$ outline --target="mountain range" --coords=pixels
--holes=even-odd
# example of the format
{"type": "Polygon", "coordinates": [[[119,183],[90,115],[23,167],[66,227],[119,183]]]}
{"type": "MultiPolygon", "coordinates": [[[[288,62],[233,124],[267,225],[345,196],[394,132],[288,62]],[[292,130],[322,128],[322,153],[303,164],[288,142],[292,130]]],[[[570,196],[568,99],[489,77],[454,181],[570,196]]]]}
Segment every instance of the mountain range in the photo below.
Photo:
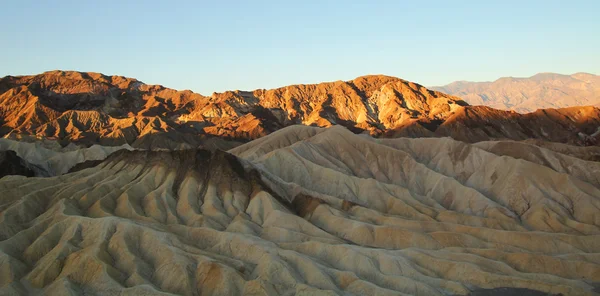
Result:
{"type": "Polygon", "coordinates": [[[480,295],[598,295],[600,291],[600,109],[591,105],[541,109],[526,114],[470,104],[459,98],[398,78],[379,75],[362,76],[352,80],[244,91],[229,91],[208,96],[144,83],[132,78],[70,71],[51,71],[43,74],[0,78],[0,295],[480,295]]]}
{"type": "Polygon", "coordinates": [[[205,147],[228,149],[240,143],[259,138],[283,127],[299,124],[322,127],[341,125],[355,132],[384,137],[441,137],[448,136],[467,142],[498,139],[526,140],[535,139],[579,145],[592,145],[598,142],[599,109],[594,107],[550,109],[524,114],[493,109],[485,106],[470,106],[460,98],[428,89],[420,85],[397,78],[379,75],[365,76],[349,81],[340,81],[306,85],[294,85],[270,90],[232,91],[205,96],[189,91],[179,91],[156,85],[147,85],[133,78],[67,71],[51,71],[39,75],[15,77],[9,76],[0,79],[0,137],[24,140],[28,138],[49,138],[57,140],[64,146],[70,143],[88,146],[95,144],[109,146],[130,145],[134,148],[155,149],[175,149],[205,147]]]}
{"type": "Polygon", "coordinates": [[[587,73],[578,73],[571,75],[565,75],[553,73],[540,73],[527,78],[504,77],[492,82],[479,82],[459,81],[443,86],[431,87],[431,89],[460,97],[472,105],[485,105],[498,109],[512,110],[522,113],[534,112],[539,109],[572,107],[577,106],[600,106],[600,76],[587,73]]]}

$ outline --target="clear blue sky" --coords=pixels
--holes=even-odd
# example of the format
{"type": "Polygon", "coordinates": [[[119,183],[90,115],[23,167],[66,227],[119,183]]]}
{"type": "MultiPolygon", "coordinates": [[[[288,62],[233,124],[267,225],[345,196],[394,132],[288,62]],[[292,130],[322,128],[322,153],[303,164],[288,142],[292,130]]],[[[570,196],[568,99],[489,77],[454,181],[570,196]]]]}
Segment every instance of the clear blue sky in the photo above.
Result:
{"type": "Polygon", "coordinates": [[[600,1],[513,0],[445,1],[307,1],[125,1],[5,0],[0,10],[0,76],[38,73],[55,69],[89,71],[133,77],[145,82],[180,89],[190,89],[209,96],[214,90],[270,88],[292,84],[351,79],[366,74],[383,74],[395,76],[430,86],[444,84],[457,80],[488,81],[503,76],[529,76],[539,72],[556,72],[566,74],[581,72],[600,73],[600,1]]]}

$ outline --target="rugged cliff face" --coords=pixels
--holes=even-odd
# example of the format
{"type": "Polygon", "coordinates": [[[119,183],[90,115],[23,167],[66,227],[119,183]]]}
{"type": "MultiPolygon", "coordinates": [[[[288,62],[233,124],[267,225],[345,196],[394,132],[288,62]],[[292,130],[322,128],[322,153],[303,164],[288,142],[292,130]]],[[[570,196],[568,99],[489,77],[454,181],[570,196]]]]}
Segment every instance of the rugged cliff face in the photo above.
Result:
{"type": "Polygon", "coordinates": [[[551,294],[594,295],[594,286],[600,282],[600,164],[522,142],[485,142],[471,144],[446,138],[412,139],[380,139],[354,134],[342,127],[320,128],[294,125],[225,152],[202,150],[166,151],[117,151],[99,166],[52,178],[29,178],[11,176],[0,179],[0,294],[84,294],[279,295],[295,294],[416,295],[467,295],[479,289],[513,288],[520,292],[535,290],[551,294]]]}
{"type": "Polygon", "coordinates": [[[184,140],[179,125],[171,120],[184,105],[202,97],[189,91],[178,92],[159,86],[148,86],[134,79],[117,76],[108,77],[97,73],[87,73],[54,71],[35,76],[7,77],[0,80],[0,114],[3,134],[29,134],[41,137],[51,137],[61,140],[63,144],[72,143],[112,145],[133,144],[137,140],[149,135],[162,138],[166,149],[180,144],[185,147],[196,146],[196,142],[188,143],[184,140]],[[179,139],[177,143],[168,140],[179,139]]]}
{"type": "Polygon", "coordinates": [[[295,124],[326,126],[341,124],[357,132],[366,131],[375,135],[409,120],[420,119],[426,120],[443,118],[462,104],[457,98],[431,91],[419,85],[396,78],[383,76],[364,76],[352,81],[290,86],[271,90],[257,90],[252,92],[230,91],[206,97],[187,91],[177,91],[158,86],[146,85],[134,79],[117,76],[108,77],[101,74],[54,71],[35,76],[15,77],[5,77],[0,82],[0,115],[3,119],[3,133],[24,133],[47,137],[54,137],[70,142],[99,143],[104,145],[143,144],[145,137],[163,136],[165,142],[185,143],[195,147],[196,142],[186,139],[184,135],[208,135],[244,140],[258,138],[282,127],[295,124]]]}

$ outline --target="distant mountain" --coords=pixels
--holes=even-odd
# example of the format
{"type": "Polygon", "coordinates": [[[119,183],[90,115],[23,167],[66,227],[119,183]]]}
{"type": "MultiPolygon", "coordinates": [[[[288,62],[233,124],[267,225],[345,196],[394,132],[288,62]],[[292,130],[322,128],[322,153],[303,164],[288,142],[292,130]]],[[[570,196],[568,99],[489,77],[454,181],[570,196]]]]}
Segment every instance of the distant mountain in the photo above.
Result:
{"type": "Polygon", "coordinates": [[[204,96],[190,91],[178,91],[158,85],[147,85],[135,79],[101,74],[64,71],[53,71],[34,76],[8,77],[0,78],[0,137],[13,139],[42,138],[57,140],[62,144],[118,146],[128,144],[134,148],[161,149],[217,148],[227,150],[237,144],[259,138],[287,126],[298,125],[325,127],[341,125],[356,133],[367,133],[373,136],[392,137],[452,137],[468,143],[496,139],[526,140],[535,139],[579,145],[597,145],[600,134],[597,129],[600,124],[600,109],[592,107],[553,109],[526,114],[522,114],[479,106],[470,106],[460,98],[428,89],[418,84],[393,77],[378,75],[361,76],[353,80],[289,86],[269,90],[231,91],[204,96]]]}
{"type": "Polygon", "coordinates": [[[528,78],[503,77],[493,82],[480,82],[458,81],[444,86],[430,87],[432,89],[460,97],[472,105],[484,105],[499,109],[513,110],[522,113],[532,112],[538,109],[553,108],[560,108],[576,106],[600,106],[600,76],[587,73],[578,73],[571,75],[565,75],[553,73],[540,73],[528,78]]]}

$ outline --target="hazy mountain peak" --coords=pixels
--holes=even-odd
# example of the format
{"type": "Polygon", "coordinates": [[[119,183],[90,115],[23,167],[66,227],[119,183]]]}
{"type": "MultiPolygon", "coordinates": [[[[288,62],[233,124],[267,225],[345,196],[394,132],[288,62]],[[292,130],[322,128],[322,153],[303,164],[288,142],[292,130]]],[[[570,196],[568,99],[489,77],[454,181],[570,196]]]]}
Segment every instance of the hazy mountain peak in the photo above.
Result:
{"type": "Polygon", "coordinates": [[[457,81],[444,86],[430,88],[461,97],[471,105],[486,105],[495,108],[513,110],[524,113],[546,108],[560,108],[573,106],[596,105],[600,104],[600,76],[588,73],[576,73],[571,75],[543,72],[526,78],[512,77],[503,77],[491,82],[475,82],[457,81]]]}

